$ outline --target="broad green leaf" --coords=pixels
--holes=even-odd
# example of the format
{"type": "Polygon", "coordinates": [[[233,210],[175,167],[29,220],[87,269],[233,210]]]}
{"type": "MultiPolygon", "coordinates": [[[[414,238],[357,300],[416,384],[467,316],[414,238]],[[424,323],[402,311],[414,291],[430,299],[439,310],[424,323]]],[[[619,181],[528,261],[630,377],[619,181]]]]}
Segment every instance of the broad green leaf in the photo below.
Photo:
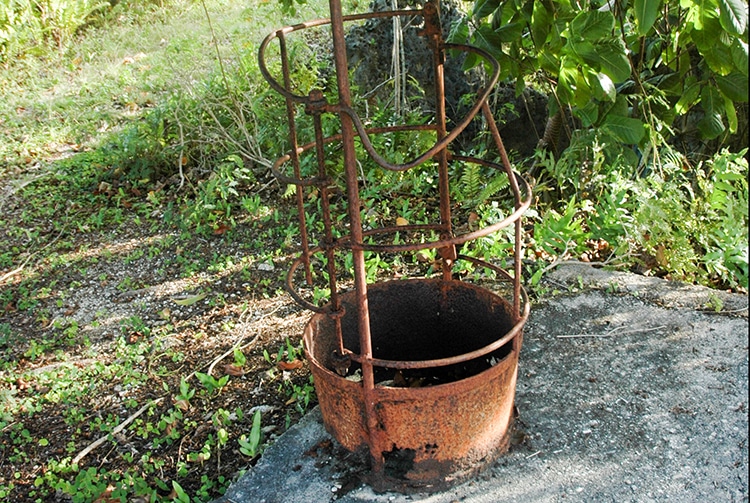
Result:
{"type": "Polygon", "coordinates": [[[719,90],[711,86],[703,86],[701,93],[701,105],[707,114],[716,113],[721,114],[724,110],[724,99],[719,90]]]}
{"type": "Polygon", "coordinates": [[[578,63],[589,66],[595,66],[599,64],[599,56],[594,45],[588,41],[582,40],[575,41],[570,39],[563,49],[565,53],[574,56],[578,63]]]}
{"type": "Polygon", "coordinates": [[[684,76],[682,76],[677,72],[666,72],[661,74],[649,76],[642,81],[643,83],[658,89],[662,91],[665,96],[681,96],[684,82],[684,76]]]}
{"type": "Polygon", "coordinates": [[[629,106],[627,97],[623,95],[618,94],[615,102],[608,107],[603,115],[612,116],[616,116],[627,117],[629,114],[629,106]]]}
{"type": "Polygon", "coordinates": [[[738,120],[736,110],[734,104],[732,100],[726,97],[725,102],[725,114],[727,118],[729,128],[729,132],[733,134],[737,131],[738,125],[738,120]]]}
{"type": "Polygon", "coordinates": [[[497,58],[497,54],[501,51],[501,44],[502,42],[500,38],[489,25],[485,24],[474,32],[474,45],[488,52],[497,58]]]}
{"type": "Polygon", "coordinates": [[[698,82],[694,82],[686,87],[681,97],[675,106],[676,112],[681,115],[685,114],[697,102],[700,92],[700,85],[698,82]]]}
{"type": "Polygon", "coordinates": [[[730,49],[731,55],[736,68],[746,77],[748,76],[748,44],[741,40],[735,39],[730,49]]]}
{"type": "Polygon", "coordinates": [[[650,30],[656,20],[661,2],[658,0],[634,0],[634,12],[638,28],[639,35],[646,35],[650,30]]]}
{"type": "Polygon", "coordinates": [[[714,42],[715,43],[703,49],[699,49],[706,62],[711,70],[719,75],[729,75],[734,69],[734,63],[730,49],[722,44],[714,42]]]}
{"type": "Polygon", "coordinates": [[[495,30],[495,32],[499,38],[500,41],[507,43],[516,41],[520,40],[523,32],[524,25],[515,22],[513,23],[506,24],[495,30]]]}
{"type": "Polygon", "coordinates": [[[697,127],[704,139],[713,139],[717,137],[725,131],[725,127],[722,121],[720,113],[711,113],[707,112],[701,120],[697,123],[697,127]]]}
{"type": "MultiPolygon", "coordinates": [[[[523,2],[521,8],[517,10],[517,15],[512,18],[511,21],[516,22],[521,22],[524,24],[528,24],[531,20],[533,12],[533,1],[527,1],[523,2]]],[[[506,6],[511,6],[513,2],[505,2],[506,6]]],[[[516,8],[515,7],[511,7],[511,10],[516,8]]]]}
{"type": "Polygon", "coordinates": [[[703,53],[703,55],[709,68],[720,75],[729,75],[734,69],[734,62],[732,59],[732,54],[727,46],[719,44],[715,44],[712,49],[703,53]]]}
{"type": "Polygon", "coordinates": [[[581,108],[575,108],[573,111],[574,115],[581,119],[583,127],[589,127],[596,124],[597,119],[598,121],[599,107],[593,101],[588,103],[585,107],[581,108]]]}
{"type": "Polygon", "coordinates": [[[520,97],[523,93],[526,87],[526,83],[522,77],[520,77],[516,79],[515,88],[515,97],[520,97]]]}
{"type": "Polygon", "coordinates": [[[716,83],[723,94],[728,98],[734,101],[743,103],[748,101],[748,78],[738,73],[734,73],[726,76],[716,76],[715,79],[716,83]]]}
{"type": "Polygon", "coordinates": [[[570,61],[564,60],[559,70],[557,92],[558,90],[558,96],[563,103],[566,104],[572,103],[577,89],[577,83],[576,79],[578,71],[574,62],[571,66],[570,61]]]}
{"type": "Polygon", "coordinates": [[[603,73],[600,72],[596,74],[596,79],[600,88],[608,100],[613,101],[616,99],[616,90],[615,86],[610,77],[603,73]]]}
{"type": "Polygon", "coordinates": [[[579,107],[584,107],[592,98],[593,91],[586,74],[587,72],[581,68],[577,68],[575,72],[575,82],[576,80],[574,98],[572,103],[579,107]]]}
{"type": "Polygon", "coordinates": [[[533,2],[533,8],[531,24],[531,32],[534,44],[538,51],[545,46],[547,37],[551,28],[552,16],[547,10],[544,2],[533,2]]]}
{"type": "Polygon", "coordinates": [[[253,419],[253,424],[251,428],[250,437],[250,444],[257,447],[260,443],[261,431],[261,411],[256,409],[253,419]]]}
{"type": "Polygon", "coordinates": [[[549,50],[556,52],[560,50],[564,44],[566,39],[563,34],[567,26],[567,23],[560,19],[554,19],[552,23],[546,47],[549,50]]]}
{"type": "Polygon", "coordinates": [[[693,29],[690,34],[691,38],[698,50],[704,58],[711,70],[721,75],[725,75],[731,72],[733,68],[733,62],[732,55],[728,47],[719,42],[719,36],[723,31],[716,10],[710,5],[700,6],[699,15],[695,16],[693,29]]]}
{"type": "Polygon", "coordinates": [[[570,22],[570,30],[573,35],[592,42],[597,41],[610,35],[614,27],[614,17],[610,11],[603,12],[595,9],[591,11],[582,11],[570,22]]]}
{"type": "Polygon", "coordinates": [[[714,28],[714,24],[719,25],[718,27],[720,30],[719,19],[719,14],[716,2],[709,0],[697,0],[699,1],[694,1],[690,7],[690,17],[696,30],[707,31],[714,36],[718,35],[719,31],[714,28]]]}
{"type": "Polygon", "coordinates": [[[469,32],[468,19],[464,18],[459,21],[454,23],[453,24],[450,31],[446,41],[449,43],[456,43],[461,44],[466,43],[470,34],[469,32]]]}
{"type": "Polygon", "coordinates": [[[495,55],[500,66],[500,74],[499,78],[501,82],[502,81],[509,78],[513,75],[519,75],[519,68],[516,60],[509,57],[505,54],[501,52],[495,55]]]}
{"type": "Polygon", "coordinates": [[[719,0],[720,16],[720,21],[723,28],[732,34],[740,36],[744,34],[748,23],[748,4],[747,0],[719,0]]]}
{"type": "Polygon", "coordinates": [[[462,66],[462,71],[467,71],[475,67],[480,64],[483,60],[475,53],[471,52],[467,53],[466,57],[462,66]]]}
{"type": "Polygon", "coordinates": [[[474,6],[472,17],[477,20],[480,20],[490,15],[497,9],[501,2],[501,0],[477,0],[474,6]]]}
{"type": "Polygon", "coordinates": [[[601,71],[610,77],[615,83],[619,83],[629,79],[631,72],[631,68],[629,60],[626,55],[624,46],[620,42],[597,44],[597,52],[601,66],[601,71]]]}
{"type": "Polygon", "coordinates": [[[636,144],[642,139],[645,134],[645,130],[642,122],[637,119],[613,115],[608,115],[605,119],[603,126],[615,136],[620,142],[627,144],[636,144]]]}
{"type": "Polygon", "coordinates": [[[538,61],[539,67],[549,73],[549,74],[554,76],[558,75],[560,66],[560,60],[552,53],[542,48],[538,54],[538,61]]]}
{"type": "Polygon", "coordinates": [[[725,111],[725,100],[719,90],[711,86],[704,86],[701,92],[701,104],[705,114],[703,118],[698,122],[697,127],[705,139],[714,139],[725,131],[725,126],[722,120],[722,115],[725,111]]]}

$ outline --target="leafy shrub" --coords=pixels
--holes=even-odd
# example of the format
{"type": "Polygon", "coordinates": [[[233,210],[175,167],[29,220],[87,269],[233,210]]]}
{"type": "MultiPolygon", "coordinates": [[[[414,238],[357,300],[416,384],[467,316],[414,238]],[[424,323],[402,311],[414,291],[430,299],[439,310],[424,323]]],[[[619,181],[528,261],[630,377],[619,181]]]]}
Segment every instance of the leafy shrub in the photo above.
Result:
{"type": "Polygon", "coordinates": [[[645,180],[638,180],[633,189],[636,196],[632,209],[634,216],[634,239],[644,250],[655,258],[659,267],[677,279],[725,287],[748,289],[748,165],[743,152],[732,154],[724,150],[709,161],[700,164],[692,170],[683,170],[681,166],[670,164],[665,166],[663,173],[655,173],[645,180]]]}
{"type": "MultiPolygon", "coordinates": [[[[550,117],[567,106],[584,127],[603,128],[624,144],[640,146],[645,152],[671,138],[677,129],[696,132],[704,139],[726,138],[728,133],[742,132],[747,126],[746,114],[738,113],[737,104],[748,102],[748,6],[745,0],[716,0],[669,2],[644,0],[632,2],[614,2],[606,0],[579,3],[565,1],[529,2],[514,0],[474,0],[471,16],[452,27],[451,40],[468,41],[488,51],[499,61],[503,77],[515,81],[519,92],[533,76],[550,86],[550,117]]],[[[467,58],[467,66],[478,64],[478,58],[467,58]]]]}
{"type": "Polygon", "coordinates": [[[86,24],[97,12],[110,7],[110,3],[93,0],[4,0],[0,5],[0,63],[30,50],[35,46],[51,43],[59,50],[67,45],[78,29],[86,24]]]}
{"type": "MultiPolygon", "coordinates": [[[[568,186],[559,192],[560,197],[550,200],[538,209],[542,216],[535,223],[530,252],[534,258],[580,257],[591,243],[606,243],[606,254],[616,257],[617,263],[651,274],[718,287],[746,290],[748,286],[748,166],[745,150],[739,153],[731,153],[726,150],[692,168],[687,165],[684,157],[665,150],[663,157],[669,160],[656,169],[640,174],[622,158],[597,169],[596,183],[587,188],[568,186]]],[[[561,184],[571,179],[567,172],[570,159],[564,156],[559,162],[547,161],[548,171],[557,173],[561,184]]]]}

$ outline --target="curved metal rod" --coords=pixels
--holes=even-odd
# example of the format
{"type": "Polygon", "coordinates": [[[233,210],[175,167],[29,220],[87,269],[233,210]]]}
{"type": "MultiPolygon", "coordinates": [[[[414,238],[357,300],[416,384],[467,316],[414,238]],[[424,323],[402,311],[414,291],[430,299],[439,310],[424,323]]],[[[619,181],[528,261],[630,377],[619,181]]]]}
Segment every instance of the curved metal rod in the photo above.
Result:
{"type": "MultiPolygon", "coordinates": [[[[267,68],[265,62],[265,52],[271,41],[275,38],[280,38],[287,34],[304,29],[326,25],[331,23],[330,18],[323,18],[280,28],[275,32],[268,35],[261,43],[258,54],[259,66],[261,73],[270,86],[279,93],[295,102],[304,103],[310,102],[308,96],[294,94],[279,83],[271,74],[267,68]]],[[[424,9],[413,10],[393,10],[367,13],[343,16],[343,21],[346,22],[400,16],[419,15],[424,16],[424,9]]]]}
{"type": "MultiPolygon", "coordinates": [[[[522,201],[520,206],[506,218],[489,226],[483,228],[476,231],[452,237],[424,243],[414,244],[393,245],[349,244],[351,248],[358,246],[365,251],[398,252],[415,251],[430,248],[442,248],[447,246],[464,244],[466,242],[486,236],[508,226],[519,219],[526,210],[530,207],[532,196],[529,184],[520,174],[514,172],[515,177],[521,181],[527,195],[526,199],[522,201]]],[[[365,232],[363,236],[368,236],[391,232],[396,232],[406,230],[410,230],[410,226],[402,226],[398,227],[386,227],[365,232]]]]}
{"type": "MultiPolygon", "coordinates": [[[[352,248],[358,247],[364,251],[385,252],[399,252],[416,251],[429,248],[440,248],[452,245],[461,245],[468,241],[487,236],[504,228],[519,219],[530,206],[532,198],[531,186],[519,173],[512,171],[515,179],[520,181],[526,195],[526,199],[520,200],[520,194],[515,197],[519,202],[516,209],[506,218],[487,227],[466,234],[438,240],[415,244],[392,245],[362,244],[358,245],[352,244],[348,235],[338,240],[334,246],[338,247],[343,245],[352,248]]],[[[423,225],[413,225],[385,227],[364,232],[363,236],[367,237],[375,235],[417,230],[443,230],[439,224],[425,224],[423,225]]],[[[305,180],[299,180],[274,172],[277,177],[285,183],[296,183],[307,186],[318,185],[327,182],[317,177],[305,180]]],[[[467,156],[453,156],[453,159],[480,164],[497,169],[503,168],[498,164],[467,156]]],[[[289,159],[287,155],[277,160],[276,165],[289,159]]],[[[308,144],[303,149],[312,145],[308,144]]]]}
{"type": "MultiPolygon", "coordinates": [[[[271,172],[280,182],[304,186],[319,186],[327,181],[319,177],[314,177],[306,179],[299,179],[287,176],[280,171],[280,167],[291,159],[291,153],[288,153],[276,160],[271,168],[271,172]]],[[[435,131],[437,126],[430,124],[420,124],[418,125],[409,125],[387,126],[371,128],[366,128],[367,134],[379,134],[403,131],[435,131]]],[[[297,148],[297,155],[301,154],[317,146],[317,142],[314,141],[297,148]]],[[[326,144],[341,140],[341,134],[337,134],[332,136],[324,138],[322,143],[326,144]]]]}
{"type": "MultiPolygon", "coordinates": [[[[360,249],[366,251],[389,253],[398,253],[428,249],[437,249],[452,245],[460,245],[472,240],[487,236],[504,228],[517,221],[530,205],[531,201],[531,195],[530,190],[526,199],[522,201],[522,205],[506,218],[482,229],[453,237],[419,243],[395,245],[362,244],[353,244],[348,234],[338,239],[331,245],[336,248],[360,249]]],[[[362,232],[364,237],[369,237],[384,234],[402,232],[432,230],[441,231],[444,227],[440,224],[414,224],[412,225],[383,227],[362,232]]],[[[524,187],[528,189],[529,185],[519,174],[514,172],[517,178],[523,182],[524,187]]],[[[310,250],[310,255],[322,251],[321,246],[310,250]]]]}
{"type": "MultiPolygon", "coordinates": [[[[393,171],[403,171],[419,165],[431,158],[444,149],[459,135],[478,114],[489,96],[499,77],[500,71],[499,64],[491,54],[479,48],[463,44],[442,44],[443,49],[455,49],[474,53],[485,59],[492,67],[493,71],[487,86],[482,90],[474,104],[463,120],[444,137],[425,152],[407,163],[399,164],[391,164],[376,151],[369,139],[367,131],[361,120],[353,109],[347,106],[339,104],[326,105],[326,111],[346,113],[352,120],[365,149],[377,164],[385,169],[393,171]]],[[[311,103],[310,97],[294,94],[277,82],[267,69],[264,57],[266,49],[271,40],[277,37],[283,37],[286,33],[330,23],[328,19],[322,19],[279,29],[265,38],[259,49],[259,67],[262,74],[272,88],[288,99],[301,103],[311,103]]],[[[391,11],[372,13],[368,15],[345,16],[343,21],[359,20],[380,17],[392,17],[396,15],[407,15],[422,14],[423,10],[417,11],[391,11]]]]}
{"type": "MultiPolygon", "coordinates": [[[[521,293],[524,303],[523,313],[515,323],[511,330],[506,333],[503,337],[479,349],[460,355],[445,358],[429,360],[413,360],[409,361],[395,360],[389,360],[374,358],[369,359],[370,363],[374,366],[392,369],[420,369],[442,367],[456,364],[479,358],[488,354],[498,349],[506,344],[520,334],[528,318],[530,311],[530,304],[525,289],[521,288],[521,293]]],[[[361,356],[356,353],[348,352],[349,355],[352,360],[361,364],[362,360],[361,356]]],[[[491,263],[487,265],[494,268],[491,263]]]]}
{"type": "Polygon", "coordinates": [[[484,104],[488,99],[492,89],[498,80],[500,71],[499,64],[490,54],[483,50],[472,46],[457,44],[443,44],[445,48],[461,49],[478,54],[486,59],[493,66],[493,73],[488,86],[479,95],[474,105],[461,122],[444,137],[421,155],[403,164],[392,164],[378,154],[369,139],[366,129],[353,109],[342,105],[332,105],[330,109],[345,113],[350,116],[365,149],[375,162],[383,168],[392,171],[404,171],[421,164],[433,157],[439,152],[445,149],[469,124],[478,114],[484,104]]]}
{"type": "Polygon", "coordinates": [[[465,260],[479,266],[491,269],[501,275],[503,280],[513,283],[515,280],[508,272],[500,267],[481,259],[462,254],[458,254],[457,259],[465,260]]]}
{"type": "Polygon", "coordinates": [[[308,260],[315,254],[323,251],[322,247],[318,246],[309,250],[307,254],[303,253],[295,260],[287,273],[285,287],[294,300],[304,308],[317,313],[329,313],[330,309],[316,305],[302,298],[296,290],[294,284],[294,275],[297,270],[304,262],[306,257],[308,260]]]}
{"type": "MultiPolygon", "coordinates": [[[[452,244],[460,244],[495,232],[503,227],[493,228],[504,222],[506,226],[515,221],[509,217],[502,221],[484,229],[452,238],[424,243],[405,245],[362,245],[362,249],[366,251],[387,252],[395,253],[409,251],[415,251],[425,249],[435,249],[452,244]]],[[[305,257],[304,251],[293,263],[288,272],[285,286],[292,297],[303,307],[317,313],[326,313],[329,311],[324,307],[320,307],[305,300],[298,294],[294,285],[294,273],[304,261],[305,257]]],[[[439,224],[416,224],[403,226],[374,229],[363,233],[366,237],[393,232],[432,230],[440,231],[443,227],[439,224]]],[[[482,260],[463,255],[457,257],[491,269],[499,273],[506,280],[511,282],[516,281],[505,270],[482,260]]],[[[336,240],[331,246],[335,248],[352,248],[350,236],[346,235],[336,240]]],[[[318,246],[309,250],[306,258],[310,258],[315,254],[324,251],[322,247],[318,246]]],[[[527,202],[519,209],[522,214],[528,206],[527,202]]]]}

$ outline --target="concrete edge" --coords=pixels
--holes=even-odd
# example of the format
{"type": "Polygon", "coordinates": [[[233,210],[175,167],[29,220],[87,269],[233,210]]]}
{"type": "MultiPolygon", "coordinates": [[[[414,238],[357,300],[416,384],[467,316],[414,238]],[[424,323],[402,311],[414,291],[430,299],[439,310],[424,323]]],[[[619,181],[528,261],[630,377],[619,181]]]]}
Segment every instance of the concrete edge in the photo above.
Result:
{"type": "Polygon", "coordinates": [[[572,288],[578,287],[605,290],[615,293],[627,293],[668,308],[687,308],[714,314],[748,317],[748,295],[717,290],[706,287],[639,275],[634,273],[605,270],[585,263],[564,263],[548,274],[546,280],[572,288]]]}

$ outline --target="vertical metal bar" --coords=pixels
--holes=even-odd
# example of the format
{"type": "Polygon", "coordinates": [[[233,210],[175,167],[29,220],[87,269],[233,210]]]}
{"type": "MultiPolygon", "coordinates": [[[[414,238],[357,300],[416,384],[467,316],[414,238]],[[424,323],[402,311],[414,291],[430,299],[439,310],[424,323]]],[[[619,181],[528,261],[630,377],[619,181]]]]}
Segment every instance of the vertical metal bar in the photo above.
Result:
{"type": "MultiPolygon", "coordinates": [[[[336,334],[338,343],[338,356],[343,357],[345,353],[341,323],[341,304],[337,288],[337,278],[335,260],[334,239],[333,237],[328,185],[326,184],[320,187],[321,208],[323,216],[324,230],[324,247],[326,258],[330,292],[330,300],[335,323],[336,334]]],[[[316,156],[318,167],[318,176],[322,179],[328,179],[325,164],[325,144],[320,111],[312,111],[316,144],[316,156]]],[[[324,102],[324,96],[320,90],[312,90],[309,95],[311,102],[324,102]]]]}
{"type": "MultiPolygon", "coordinates": [[[[445,55],[442,43],[439,0],[431,0],[424,6],[425,34],[428,39],[428,43],[432,49],[434,74],[437,142],[441,140],[447,135],[444,78],[444,67],[445,55]]],[[[447,146],[436,154],[438,165],[439,179],[440,217],[442,230],[440,239],[452,238],[451,206],[450,197],[447,146]]],[[[456,257],[456,252],[454,244],[441,250],[443,279],[452,280],[452,267],[456,257]]]]}
{"type": "MultiPolygon", "coordinates": [[[[303,261],[306,281],[308,285],[312,285],[313,279],[310,264],[308,231],[306,225],[306,220],[304,208],[304,191],[302,186],[296,185],[296,202],[301,235],[301,244],[303,252],[303,261]]],[[[295,124],[295,115],[294,104],[289,98],[285,98],[287,118],[291,148],[291,157],[295,178],[301,179],[301,170],[298,151],[299,146],[295,124]]],[[[291,92],[291,82],[287,50],[285,38],[283,30],[278,30],[276,34],[279,41],[283,80],[285,89],[291,92]]]]}
{"type": "MultiPolygon", "coordinates": [[[[371,339],[364,253],[362,248],[363,236],[360,213],[360,203],[352,117],[341,111],[340,116],[348,205],[348,213],[350,222],[351,246],[354,269],[355,290],[360,342],[361,362],[363,381],[363,395],[368,433],[369,447],[375,473],[382,473],[384,468],[383,450],[380,444],[377,426],[378,422],[375,407],[373,366],[371,360],[373,355],[371,339]]],[[[348,69],[341,3],[337,0],[329,0],[334,51],[334,58],[340,106],[351,107],[351,97],[348,76],[348,69]]]]}
{"type": "MultiPolygon", "coordinates": [[[[511,165],[501,137],[488,103],[485,101],[482,106],[482,110],[496,146],[498,148],[502,162],[508,177],[514,195],[515,209],[521,208],[521,198],[519,186],[511,165]]],[[[515,221],[514,266],[514,282],[513,280],[514,294],[513,304],[515,321],[520,319],[521,277],[522,254],[521,243],[521,219],[515,221]]]]}

